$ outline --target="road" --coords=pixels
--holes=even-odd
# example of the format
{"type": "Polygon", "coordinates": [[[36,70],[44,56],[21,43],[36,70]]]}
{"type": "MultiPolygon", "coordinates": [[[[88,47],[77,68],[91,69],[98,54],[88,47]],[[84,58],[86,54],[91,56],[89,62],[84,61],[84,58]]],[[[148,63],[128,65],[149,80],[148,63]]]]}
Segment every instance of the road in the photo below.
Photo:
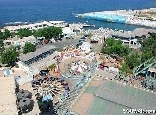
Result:
{"type": "Polygon", "coordinates": [[[65,38],[64,37],[62,41],[55,42],[57,43],[52,43],[53,45],[57,47],[62,48],[68,45],[72,45],[72,43],[75,47],[77,43],[78,45],[79,41],[79,39],[82,37],[77,37],[73,39],[68,39],[68,40],[65,38]]]}
{"type": "MultiPolygon", "coordinates": [[[[55,46],[61,48],[63,48],[68,45],[72,45],[72,43],[75,47],[77,43],[78,44],[79,43],[79,39],[82,37],[80,36],[74,39],[70,39],[68,40],[64,39],[61,41],[55,42],[57,43],[51,43],[55,46]]],[[[101,52],[103,45],[104,44],[91,44],[91,46],[93,49],[93,51],[100,53],[101,53],[101,52]]]]}

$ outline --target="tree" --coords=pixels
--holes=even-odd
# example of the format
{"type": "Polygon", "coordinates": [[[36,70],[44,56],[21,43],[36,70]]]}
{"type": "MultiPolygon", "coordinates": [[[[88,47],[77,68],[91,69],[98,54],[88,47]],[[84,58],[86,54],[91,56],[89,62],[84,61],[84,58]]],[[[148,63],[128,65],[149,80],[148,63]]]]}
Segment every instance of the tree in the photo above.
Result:
{"type": "Polygon", "coordinates": [[[45,27],[47,28],[40,29],[34,33],[34,36],[39,37],[45,37],[47,39],[55,38],[56,40],[57,36],[58,38],[61,33],[62,35],[62,29],[59,27],[45,27]]]}
{"type": "Polygon", "coordinates": [[[18,56],[20,55],[18,54],[20,53],[16,52],[15,48],[10,48],[6,50],[1,54],[1,60],[2,64],[9,64],[13,65],[15,61],[16,61],[18,56]]]}
{"type": "Polygon", "coordinates": [[[132,73],[132,71],[131,71],[126,63],[122,63],[121,69],[120,67],[119,70],[123,73],[132,73]]]}
{"type": "Polygon", "coordinates": [[[156,56],[156,33],[152,33],[150,37],[149,35],[149,38],[145,39],[141,44],[142,46],[141,50],[142,52],[142,56],[141,54],[142,60],[143,62],[149,59],[154,56],[156,56]]]}
{"type": "Polygon", "coordinates": [[[132,54],[126,57],[126,63],[131,70],[135,67],[139,65],[141,63],[141,59],[138,57],[140,57],[139,54],[135,53],[132,53],[132,54]]]}
{"type": "Polygon", "coordinates": [[[3,45],[3,40],[0,39],[0,47],[4,46],[3,45]]]}
{"type": "Polygon", "coordinates": [[[23,49],[23,53],[26,54],[27,53],[36,51],[36,45],[33,44],[29,42],[28,42],[26,43],[25,44],[25,45],[23,49]]]}
{"type": "Polygon", "coordinates": [[[27,37],[32,35],[32,31],[28,29],[20,29],[18,32],[18,34],[20,38],[27,37]]]}
{"type": "Polygon", "coordinates": [[[129,46],[122,45],[122,41],[118,40],[113,39],[115,38],[109,38],[111,39],[107,39],[106,41],[102,52],[108,54],[116,54],[120,56],[127,56],[130,50],[131,49],[127,47],[129,46]]]}
{"type": "Polygon", "coordinates": [[[156,42],[155,45],[154,44],[152,52],[155,57],[156,55],[156,42]]]}
{"type": "Polygon", "coordinates": [[[5,29],[3,35],[4,33],[4,39],[6,39],[10,37],[11,35],[10,31],[7,29],[5,29]]]}
{"type": "Polygon", "coordinates": [[[3,40],[4,38],[4,36],[3,32],[0,31],[0,39],[3,40]]]}
{"type": "Polygon", "coordinates": [[[142,52],[141,59],[142,62],[144,62],[149,59],[153,57],[152,51],[150,50],[151,51],[147,51],[149,50],[142,52]]]}

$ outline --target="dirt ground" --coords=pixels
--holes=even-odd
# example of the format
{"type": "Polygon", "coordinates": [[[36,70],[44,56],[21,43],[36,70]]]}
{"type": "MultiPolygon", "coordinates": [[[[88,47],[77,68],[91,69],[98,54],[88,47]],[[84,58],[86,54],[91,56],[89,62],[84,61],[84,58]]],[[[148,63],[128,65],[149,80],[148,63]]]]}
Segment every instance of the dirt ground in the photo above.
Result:
{"type": "Polygon", "coordinates": [[[39,113],[40,113],[40,111],[35,97],[33,94],[33,90],[31,86],[31,85],[30,81],[29,83],[27,83],[23,85],[20,86],[20,90],[21,89],[27,90],[32,93],[32,100],[34,101],[34,105],[33,110],[28,113],[24,114],[27,115],[35,115],[39,113]]]}
{"type": "Polygon", "coordinates": [[[79,99],[73,107],[73,110],[77,113],[81,115],[85,115],[90,105],[94,98],[95,97],[91,94],[85,93],[83,93],[79,99]]]}

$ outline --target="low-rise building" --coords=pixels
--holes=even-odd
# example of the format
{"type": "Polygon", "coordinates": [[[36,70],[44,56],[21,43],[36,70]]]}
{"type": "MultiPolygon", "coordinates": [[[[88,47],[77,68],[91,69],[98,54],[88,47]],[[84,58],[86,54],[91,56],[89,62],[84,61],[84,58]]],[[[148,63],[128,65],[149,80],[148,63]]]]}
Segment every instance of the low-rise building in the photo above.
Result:
{"type": "Polygon", "coordinates": [[[129,45],[130,48],[132,48],[136,49],[141,47],[141,45],[138,41],[138,39],[144,39],[149,37],[151,33],[156,32],[155,30],[151,29],[139,28],[134,29],[136,30],[130,31],[111,31],[110,35],[117,40],[120,40],[124,43],[122,44],[129,45]]]}
{"type": "Polygon", "coordinates": [[[43,22],[38,22],[29,24],[21,25],[11,26],[7,26],[2,29],[2,31],[5,29],[7,29],[11,32],[16,32],[20,29],[25,29],[36,30],[41,29],[45,27],[51,26],[58,27],[65,27],[66,23],[65,25],[64,21],[41,21],[43,22]]]}
{"type": "Polygon", "coordinates": [[[4,40],[3,43],[4,43],[4,47],[6,47],[6,48],[12,45],[16,47],[17,46],[21,46],[19,47],[23,48],[26,42],[29,42],[33,44],[36,44],[37,42],[36,38],[34,36],[31,36],[27,37],[23,37],[22,39],[18,38],[14,39],[14,38],[8,40],[4,40]]]}
{"type": "Polygon", "coordinates": [[[51,45],[46,45],[42,47],[37,49],[35,52],[30,52],[26,54],[21,54],[19,57],[20,61],[27,65],[29,65],[33,63],[43,59],[47,57],[47,56],[52,54],[54,52],[54,48],[57,48],[55,46],[51,45]]]}

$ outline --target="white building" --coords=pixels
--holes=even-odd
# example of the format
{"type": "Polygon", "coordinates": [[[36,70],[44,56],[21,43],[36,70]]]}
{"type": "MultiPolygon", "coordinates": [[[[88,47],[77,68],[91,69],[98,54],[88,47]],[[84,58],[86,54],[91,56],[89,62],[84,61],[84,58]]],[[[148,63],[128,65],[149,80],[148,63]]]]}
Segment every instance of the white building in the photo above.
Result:
{"type": "Polygon", "coordinates": [[[7,29],[12,32],[16,32],[20,29],[26,29],[35,30],[42,29],[42,28],[50,26],[63,27],[65,26],[64,21],[41,21],[43,22],[38,22],[30,24],[22,25],[13,26],[9,26],[3,27],[5,28],[1,30],[4,31],[2,30],[7,29]]]}
{"type": "Polygon", "coordinates": [[[10,45],[17,46],[21,46],[23,48],[26,42],[31,42],[29,43],[35,44],[36,42],[36,38],[34,36],[30,36],[28,37],[24,37],[21,39],[18,38],[17,40],[12,39],[10,40],[4,40],[3,42],[5,47],[9,47],[10,45]]]}

